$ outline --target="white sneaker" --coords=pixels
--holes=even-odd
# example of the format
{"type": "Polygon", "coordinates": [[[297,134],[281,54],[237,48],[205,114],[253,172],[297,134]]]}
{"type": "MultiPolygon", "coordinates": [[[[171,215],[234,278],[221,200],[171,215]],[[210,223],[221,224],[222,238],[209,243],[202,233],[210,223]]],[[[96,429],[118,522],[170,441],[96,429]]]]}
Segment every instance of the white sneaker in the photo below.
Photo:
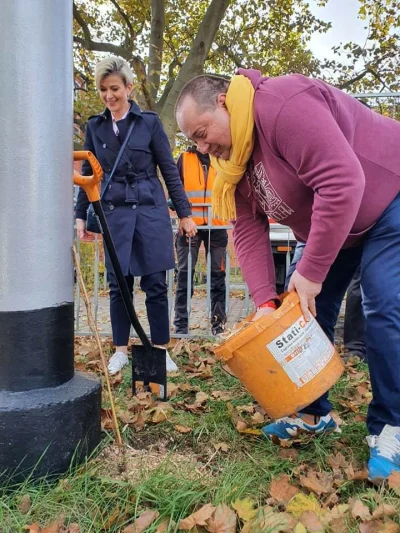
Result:
{"type": "Polygon", "coordinates": [[[176,364],[172,359],[169,354],[168,350],[166,348],[166,367],[167,373],[170,372],[174,372],[178,371],[178,368],[176,364]]]}
{"type": "Polygon", "coordinates": [[[111,376],[116,374],[124,368],[129,362],[127,355],[124,353],[119,351],[114,353],[114,354],[110,359],[108,365],[108,370],[111,376]]]}

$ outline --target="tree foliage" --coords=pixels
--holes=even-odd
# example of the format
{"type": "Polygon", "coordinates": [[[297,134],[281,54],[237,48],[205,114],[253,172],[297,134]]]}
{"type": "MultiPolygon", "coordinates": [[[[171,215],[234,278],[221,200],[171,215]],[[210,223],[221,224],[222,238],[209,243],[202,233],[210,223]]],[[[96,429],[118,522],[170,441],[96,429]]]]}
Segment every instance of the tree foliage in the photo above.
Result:
{"type": "Polygon", "coordinates": [[[190,78],[205,71],[232,75],[239,66],[258,68],[265,74],[274,76],[294,72],[323,77],[343,88],[374,90],[382,88],[395,90],[399,88],[399,42],[400,8],[397,0],[360,0],[359,15],[369,27],[369,34],[363,47],[351,42],[335,47],[336,60],[319,61],[309,50],[310,37],[316,32],[327,32],[331,26],[313,15],[306,0],[259,0],[251,2],[243,0],[74,0],[74,39],[76,72],[86,82],[84,90],[78,90],[80,96],[75,104],[78,117],[83,123],[92,112],[99,111],[100,105],[94,93],[93,65],[102,55],[115,54],[124,57],[130,64],[135,74],[135,94],[142,108],[155,110],[159,113],[170,140],[174,144],[176,128],[173,111],[179,91],[190,78]]]}

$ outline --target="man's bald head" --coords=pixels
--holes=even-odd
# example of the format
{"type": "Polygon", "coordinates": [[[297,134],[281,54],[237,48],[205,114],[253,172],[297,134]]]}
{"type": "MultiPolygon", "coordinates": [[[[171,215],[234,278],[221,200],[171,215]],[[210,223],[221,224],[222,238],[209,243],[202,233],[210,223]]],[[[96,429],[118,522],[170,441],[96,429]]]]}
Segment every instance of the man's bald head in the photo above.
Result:
{"type": "Polygon", "coordinates": [[[209,111],[213,111],[217,105],[218,95],[227,93],[230,81],[222,76],[208,74],[204,74],[196,77],[187,82],[180,93],[175,106],[175,115],[177,115],[183,102],[187,97],[191,97],[196,103],[200,112],[209,111]]]}
{"type": "Polygon", "coordinates": [[[225,104],[226,96],[230,81],[220,76],[205,74],[192,79],[185,85],[178,98],[175,109],[176,119],[179,127],[185,135],[196,143],[199,151],[224,159],[229,159],[231,147],[230,116],[225,104]]]}

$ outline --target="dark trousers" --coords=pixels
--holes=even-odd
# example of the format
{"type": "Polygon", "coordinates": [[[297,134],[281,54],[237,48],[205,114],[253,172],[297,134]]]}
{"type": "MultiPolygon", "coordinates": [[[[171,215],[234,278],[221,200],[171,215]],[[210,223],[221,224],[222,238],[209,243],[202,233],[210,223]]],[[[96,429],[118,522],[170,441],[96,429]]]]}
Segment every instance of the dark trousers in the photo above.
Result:
{"type": "Polygon", "coordinates": [[[347,291],[345,312],[344,329],[343,339],[346,350],[360,356],[362,359],[366,359],[365,336],[365,321],[362,306],[361,272],[360,266],[357,270],[350,283],[347,291]]]}
{"type": "MultiPolygon", "coordinates": [[[[162,271],[140,277],[140,286],[146,295],[146,307],[150,330],[151,341],[155,344],[162,345],[168,343],[170,339],[169,317],[166,272],[162,271]]],[[[117,346],[126,346],[129,339],[131,324],[122,299],[115,276],[113,272],[107,272],[108,281],[110,290],[110,312],[113,337],[113,343],[117,346]]],[[[125,277],[130,292],[133,298],[134,277],[130,275],[125,277]]]]}
{"type": "MultiPolygon", "coordinates": [[[[226,248],[228,239],[226,230],[204,230],[198,229],[197,235],[191,239],[190,246],[190,251],[192,259],[192,287],[191,296],[193,296],[193,280],[195,268],[197,262],[200,246],[203,241],[206,253],[210,250],[211,260],[211,325],[215,326],[226,323],[225,304],[226,297],[225,290],[225,264],[226,248]]],[[[175,315],[174,324],[177,329],[185,330],[188,326],[187,293],[188,287],[188,268],[189,240],[184,236],[177,236],[176,245],[178,261],[177,285],[175,303],[175,315]]]]}
{"type": "MultiPolygon", "coordinates": [[[[344,332],[343,339],[346,350],[354,353],[364,360],[366,359],[365,338],[365,321],[362,306],[362,292],[360,283],[361,277],[361,269],[359,265],[349,285],[347,290],[344,325],[344,332]]],[[[288,288],[289,282],[298,262],[301,258],[306,244],[298,241],[294,254],[292,262],[288,270],[285,282],[285,292],[288,288]]]]}
{"type": "MultiPolygon", "coordinates": [[[[345,291],[360,265],[360,277],[363,290],[363,308],[365,320],[365,342],[373,395],[368,411],[367,424],[370,434],[378,435],[386,424],[393,426],[400,426],[400,252],[400,194],[396,199],[389,205],[376,224],[368,233],[360,246],[340,251],[322,286],[322,290],[316,300],[317,320],[331,341],[333,341],[334,329],[345,291]]],[[[327,393],[306,408],[302,412],[322,416],[328,414],[332,407],[327,393]]]]}

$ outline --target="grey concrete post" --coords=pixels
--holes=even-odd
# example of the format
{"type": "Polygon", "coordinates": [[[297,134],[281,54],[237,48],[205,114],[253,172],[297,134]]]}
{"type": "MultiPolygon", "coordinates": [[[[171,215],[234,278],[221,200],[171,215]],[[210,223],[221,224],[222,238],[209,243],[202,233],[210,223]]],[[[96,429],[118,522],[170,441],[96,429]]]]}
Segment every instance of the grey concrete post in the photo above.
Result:
{"type": "Polygon", "coordinates": [[[66,471],[77,446],[81,447],[77,457],[91,451],[98,444],[100,433],[100,387],[98,381],[81,374],[74,374],[73,359],[73,274],[71,249],[73,237],[73,210],[72,163],[73,138],[72,0],[2,0],[0,23],[0,231],[1,240],[0,257],[0,477],[4,469],[29,472],[44,454],[35,472],[37,476],[50,472],[66,471]]]}

